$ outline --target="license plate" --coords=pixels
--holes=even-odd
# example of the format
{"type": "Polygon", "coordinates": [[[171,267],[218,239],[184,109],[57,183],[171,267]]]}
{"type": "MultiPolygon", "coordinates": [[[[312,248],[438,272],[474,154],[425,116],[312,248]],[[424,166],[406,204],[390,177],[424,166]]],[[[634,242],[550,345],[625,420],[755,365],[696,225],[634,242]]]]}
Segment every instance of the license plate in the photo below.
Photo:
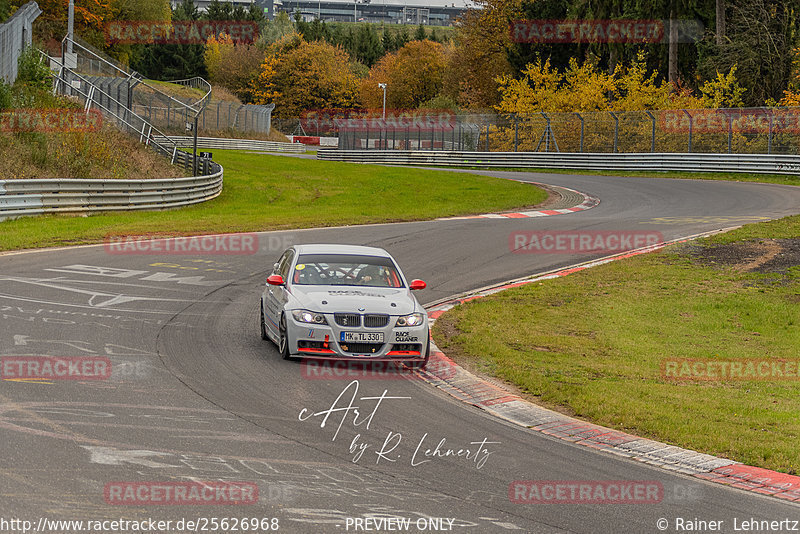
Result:
{"type": "Polygon", "coordinates": [[[340,337],[340,342],[363,343],[384,343],[384,332],[372,332],[368,333],[364,332],[341,332],[340,337]]]}

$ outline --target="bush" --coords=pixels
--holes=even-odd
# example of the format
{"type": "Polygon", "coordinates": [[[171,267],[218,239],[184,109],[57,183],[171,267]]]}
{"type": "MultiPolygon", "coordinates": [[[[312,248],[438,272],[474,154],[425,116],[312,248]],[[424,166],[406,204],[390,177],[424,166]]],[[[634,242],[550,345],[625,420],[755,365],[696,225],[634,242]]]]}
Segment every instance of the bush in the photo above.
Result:
{"type": "Polygon", "coordinates": [[[31,46],[25,49],[20,56],[18,62],[18,70],[17,83],[26,85],[37,89],[48,90],[52,87],[52,74],[48,66],[43,57],[36,48],[31,46]]]}
{"type": "Polygon", "coordinates": [[[4,81],[0,80],[0,111],[6,110],[12,108],[12,98],[11,87],[7,84],[4,81]]]}

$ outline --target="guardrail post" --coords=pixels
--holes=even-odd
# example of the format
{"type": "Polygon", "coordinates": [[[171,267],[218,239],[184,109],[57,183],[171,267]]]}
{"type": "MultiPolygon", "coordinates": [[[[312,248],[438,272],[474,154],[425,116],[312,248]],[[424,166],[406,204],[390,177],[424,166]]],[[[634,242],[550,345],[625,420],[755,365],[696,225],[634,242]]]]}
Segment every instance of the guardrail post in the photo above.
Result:
{"type": "Polygon", "coordinates": [[[580,148],[579,152],[583,153],[584,147],[584,118],[580,115],[581,114],[576,112],[575,114],[579,119],[581,123],[580,136],[580,148]]]}
{"type": "Polygon", "coordinates": [[[610,111],[609,110],[610,115],[614,118],[615,122],[614,138],[613,143],[613,153],[617,153],[618,143],[618,138],[619,120],[617,116],[614,112],[610,111]]]}
{"type": "Polygon", "coordinates": [[[650,111],[645,111],[645,112],[651,119],[652,128],[651,133],[651,152],[655,153],[655,139],[656,123],[655,118],[650,111]]]}
{"type": "Polygon", "coordinates": [[[167,128],[171,127],[170,126],[171,110],[171,101],[168,100],[167,103],[167,111],[166,109],[167,115],[167,128]]]}
{"type": "Polygon", "coordinates": [[[692,151],[693,124],[693,117],[688,112],[686,109],[683,109],[684,115],[685,113],[688,118],[689,116],[689,125],[688,148],[688,152],[691,153],[692,151]]]}
{"type": "Polygon", "coordinates": [[[518,152],[518,114],[514,113],[514,152],[518,152]]]}

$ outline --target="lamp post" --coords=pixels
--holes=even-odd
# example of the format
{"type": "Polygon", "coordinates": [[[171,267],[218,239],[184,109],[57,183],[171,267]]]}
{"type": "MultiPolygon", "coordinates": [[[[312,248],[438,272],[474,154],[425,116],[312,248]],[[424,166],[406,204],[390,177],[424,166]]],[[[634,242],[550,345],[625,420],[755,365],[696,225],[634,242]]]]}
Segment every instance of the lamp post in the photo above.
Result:
{"type": "Polygon", "coordinates": [[[386,92],[387,84],[385,83],[380,83],[379,82],[378,87],[383,89],[383,112],[382,116],[385,121],[386,115],[386,92]]]}

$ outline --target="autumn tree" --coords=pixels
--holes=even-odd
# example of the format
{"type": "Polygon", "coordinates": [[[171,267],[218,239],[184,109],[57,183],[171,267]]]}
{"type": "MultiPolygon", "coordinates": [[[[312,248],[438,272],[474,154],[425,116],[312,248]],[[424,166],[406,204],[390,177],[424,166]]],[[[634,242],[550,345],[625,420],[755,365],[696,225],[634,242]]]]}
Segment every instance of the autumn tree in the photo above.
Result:
{"type": "Polygon", "coordinates": [[[478,110],[491,108],[499,103],[499,88],[497,80],[501,76],[515,74],[508,60],[508,48],[511,44],[509,33],[509,20],[515,16],[513,9],[507,10],[500,7],[508,4],[503,0],[486,0],[481,2],[482,10],[469,10],[461,19],[454,36],[454,47],[448,55],[448,62],[444,80],[443,92],[464,108],[478,110]]]}
{"type": "Polygon", "coordinates": [[[308,42],[295,35],[278,42],[270,48],[256,78],[251,85],[254,103],[259,104],[275,103],[276,107],[273,115],[277,118],[299,117],[305,110],[330,108],[343,109],[358,108],[358,82],[349,65],[349,56],[345,51],[322,41],[308,42]]]}
{"type": "Polygon", "coordinates": [[[253,98],[251,82],[255,79],[264,60],[265,52],[254,44],[236,43],[227,35],[221,35],[219,39],[210,36],[205,49],[204,58],[211,82],[216,83],[228,89],[245,103],[251,102],[253,98]]]}
{"type": "Polygon", "coordinates": [[[446,57],[444,45],[428,40],[411,41],[394,53],[385,55],[370,71],[369,76],[362,81],[360,94],[363,102],[369,110],[382,108],[383,98],[383,90],[378,87],[378,83],[387,83],[387,107],[402,109],[413,109],[439,95],[443,86],[444,72],[446,68],[446,57]]]}

